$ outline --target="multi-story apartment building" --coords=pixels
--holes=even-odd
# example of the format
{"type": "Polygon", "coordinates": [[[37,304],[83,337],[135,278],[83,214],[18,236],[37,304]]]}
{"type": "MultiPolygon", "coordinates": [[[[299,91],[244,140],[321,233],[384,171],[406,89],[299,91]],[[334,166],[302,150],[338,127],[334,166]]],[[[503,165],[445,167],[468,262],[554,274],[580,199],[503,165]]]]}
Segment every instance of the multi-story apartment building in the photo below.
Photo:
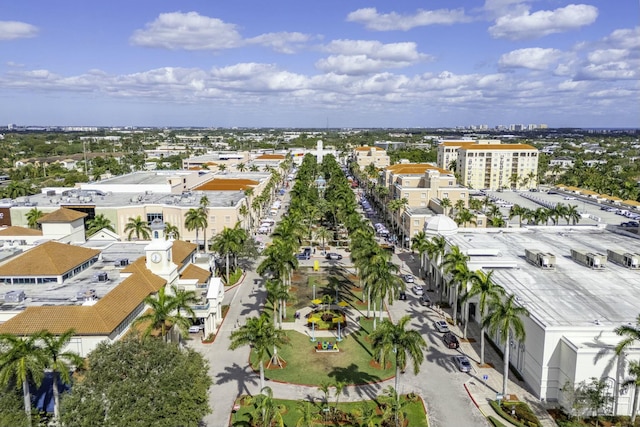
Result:
{"type": "Polygon", "coordinates": [[[535,147],[525,144],[503,144],[496,140],[480,140],[472,142],[444,142],[438,146],[438,165],[450,164],[455,160],[456,169],[462,185],[470,188],[495,190],[511,188],[519,190],[531,188],[537,186],[538,151],[535,147]]]}
{"type": "Polygon", "coordinates": [[[382,148],[369,146],[355,147],[352,153],[352,158],[362,170],[363,169],[370,164],[374,164],[379,170],[390,165],[390,158],[382,148]]]}

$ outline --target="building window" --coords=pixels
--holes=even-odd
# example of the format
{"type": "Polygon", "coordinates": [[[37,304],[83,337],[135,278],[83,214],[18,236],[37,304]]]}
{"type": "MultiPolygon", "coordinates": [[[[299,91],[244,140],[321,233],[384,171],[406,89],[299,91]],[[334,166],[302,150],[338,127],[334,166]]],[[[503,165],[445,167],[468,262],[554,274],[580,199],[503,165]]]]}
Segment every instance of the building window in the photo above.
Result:
{"type": "Polygon", "coordinates": [[[209,222],[211,223],[215,223],[216,221],[216,216],[210,216],[210,218],[209,216],[210,220],[209,222]]]}
{"type": "Polygon", "coordinates": [[[416,219],[414,221],[414,226],[418,226],[419,225],[419,221],[420,220],[416,219]]]}
{"type": "Polygon", "coordinates": [[[422,199],[426,199],[426,193],[421,193],[421,197],[422,199]]]}
{"type": "Polygon", "coordinates": [[[443,193],[443,198],[448,198],[449,196],[447,192],[443,193]]]}
{"type": "Polygon", "coordinates": [[[151,224],[154,220],[158,219],[159,221],[164,222],[163,219],[163,214],[161,213],[148,213],[147,216],[147,220],[148,224],[151,224]]]}
{"type": "Polygon", "coordinates": [[[229,216],[225,216],[225,224],[229,224],[230,223],[231,217],[229,216]]]}

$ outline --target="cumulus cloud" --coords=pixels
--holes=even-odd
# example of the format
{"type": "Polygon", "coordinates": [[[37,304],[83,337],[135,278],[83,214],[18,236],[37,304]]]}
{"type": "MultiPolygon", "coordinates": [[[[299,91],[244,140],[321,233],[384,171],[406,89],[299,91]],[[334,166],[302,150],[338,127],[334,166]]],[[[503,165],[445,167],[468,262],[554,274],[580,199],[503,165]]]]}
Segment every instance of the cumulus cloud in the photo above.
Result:
{"type": "Polygon", "coordinates": [[[535,70],[543,70],[547,69],[557,61],[561,57],[562,53],[561,50],[549,48],[541,48],[535,47],[515,50],[501,56],[498,63],[501,68],[525,68],[535,70]]]}
{"type": "Polygon", "coordinates": [[[333,54],[316,62],[315,67],[325,72],[341,74],[357,75],[375,73],[385,69],[406,67],[422,61],[430,60],[431,56],[417,52],[417,43],[409,42],[384,44],[378,41],[361,40],[334,40],[326,45],[321,49],[333,54]]]}
{"type": "Polygon", "coordinates": [[[494,25],[489,28],[489,32],[492,37],[513,40],[533,39],[556,33],[564,32],[574,30],[593,23],[596,19],[598,15],[598,10],[595,6],[580,4],[571,4],[565,7],[552,10],[543,10],[532,13],[527,10],[522,13],[515,14],[511,13],[500,17],[496,20],[494,25]]]}
{"type": "Polygon", "coordinates": [[[282,32],[278,33],[268,33],[245,39],[238,30],[236,25],[225,22],[219,19],[203,16],[196,12],[174,12],[160,14],[156,20],[146,25],[144,29],[135,30],[129,41],[134,45],[176,50],[180,49],[189,50],[208,50],[215,51],[238,48],[247,45],[261,45],[282,53],[292,53],[300,45],[309,40],[310,36],[299,33],[282,32]]]}
{"type": "Polygon", "coordinates": [[[413,15],[403,15],[393,12],[385,14],[379,13],[376,8],[362,8],[348,14],[347,21],[361,23],[368,29],[378,31],[393,31],[397,30],[406,31],[416,27],[426,26],[439,24],[442,25],[449,25],[462,22],[468,22],[470,19],[465,13],[463,9],[417,10],[413,15]]]}
{"type": "Polygon", "coordinates": [[[23,22],[13,21],[0,21],[0,41],[17,39],[24,38],[31,38],[36,36],[38,32],[38,28],[32,25],[23,22]]]}
{"type": "Polygon", "coordinates": [[[630,29],[618,29],[614,31],[608,36],[603,39],[603,43],[614,48],[629,49],[640,49],[640,26],[630,29]]]}

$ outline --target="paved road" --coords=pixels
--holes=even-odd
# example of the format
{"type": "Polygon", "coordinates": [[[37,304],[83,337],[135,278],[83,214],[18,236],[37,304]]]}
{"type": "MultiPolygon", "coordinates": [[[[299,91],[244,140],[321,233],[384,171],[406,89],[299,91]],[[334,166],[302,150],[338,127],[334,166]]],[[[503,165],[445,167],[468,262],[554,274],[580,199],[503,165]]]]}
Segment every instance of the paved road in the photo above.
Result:
{"type": "MultiPolygon", "coordinates": [[[[445,314],[418,304],[418,298],[409,291],[407,301],[397,301],[388,308],[388,315],[395,321],[408,313],[412,318],[411,326],[422,332],[429,345],[425,360],[416,376],[411,369],[400,378],[399,392],[404,393],[412,391],[422,396],[427,406],[430,426],[452,426],[471,427],[489,425],[465,389],[465,384],[476,385],[470,389],[478,393],[486,411],[486,396],[492,395],[496,391],[479,384],[483,374],[475,370],[469,374],[458,372],[452,361],[452,356],[465,351],[471,359],[477,361],[472,344],[462,343],[460,351],[445,348],[438,333],[431,326],[433,321],[445,314]]],[[[238,395],[259,393],[259,377],[248,366],[249,348],[243,348],[233,351],[228,350],[230,333],[248,317],[259,315],[266,296],[264,287],[253,282],[262,280],[254,272],[255,264],[240,284],[226,291],[224,304],[229,304],[230,308],[214,342],[210,344],[202,344],[198,339],[191,341],[188,345],[202,352],[210,363],[210,374],[215,381],[208,400],[213,412],[203,420],[208,427],[222,427],[228,425],[234,401],[238,395]]],[[[290,399],[320,398],[322,394],[314,387],[283,384],[267,381],[267,385],[272,388],[275,397],[290,399]]],[[[353,401],[373,398],[379,394],[389,385],[393,385],[393,379],[379,384],[348,388],[342,401],[353,401]]],[[[408,252],[395,254],[393,259],[404,272],[418,273],[418,261],[408,252]]],[[[501,367],[497,354],[487,354],[487,360],[497,359],[495,366],[501,367]]],[[[496,374],[492,379],[496,384],[502,383],[499,374],[494,370],[496,374]]],[[[344,257],[342,264],[349,265],[349,255],[343,251],[344,257]]],[[[320,255],[316,256],[324,266],[336,262],[322,260],[320,255]]],[[[313,260],[300,263],[312,265],[313,260]]]]}

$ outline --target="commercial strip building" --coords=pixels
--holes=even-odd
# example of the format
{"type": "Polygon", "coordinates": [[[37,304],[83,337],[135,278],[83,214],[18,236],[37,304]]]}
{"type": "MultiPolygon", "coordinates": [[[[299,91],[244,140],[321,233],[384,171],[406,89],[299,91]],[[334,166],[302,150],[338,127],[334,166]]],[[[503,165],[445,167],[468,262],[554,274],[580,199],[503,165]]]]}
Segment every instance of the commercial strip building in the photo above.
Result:
{"type": "MultiPolygon", "coordinates": [[[[627,377],[628,360],[640,360],[640,347],[631,348],[626,356],[618,359],[613,348],[623,338],[613,333],[616,327],[628,324],[633,325],[640,312],[640,270],[628,268],[607,261],[602,269],[593,269],[574,260],[572,250],[603,254],[610,250],[634,253],[640,252],[637,239],[609,232],[598,226],[567,226],[464,230],[459,229],[451,219],[442,214],[426,222],[425,231],[429,236],[440,235],[447,240],[447,251],[456,246],[469,257],[468,266],[470,270],[493,271],[492,279],[510,295],[515,295],[517,303],[529,309],[530,317],[522,318],[527,338],[522,342],[510,341],[510,362],[540,399],[565,404],[567,397],[561,389],[567,384],[576,385],[582,381],[590,382],[593,377],[603,379],[607,385],[606,391],[613,399],[606,412],[621,415],[630,415],[634,390],[621,387],[627,377]],[[553,268],[542,268],[527,261],[525,250],[539,251],[554,258],[553,268]]],[[[470,322],[481,322],[477,299],[470,300],[468,311],[470,322]]],[[[430,260],[424,255],[431,278],[438,274],[437,260],[430,260]]],[[[449,303],[453,303],[453,294],[444,289],[444,293],[449,303]]]]}
{"type": "Polygon", "coordinates": [[[443,141],[438,145],[437,158],[437,165],[442,168],[449,168],[455,161],[455,169],[460,179],[460,184],[473,189],[483,189],[496,190],[509,188],[519,190],[524,190],[536,187],[538,180],[537,174],[539,150],[528,144],[504,144],[497,140],[478,140],[476,141],[443,141]]]}
{"type": "Polygon", "coordinates": [[[144,242],[122,242],[112,238],[91,240],[80,246],[50,241],[36,246],[0,265],[0,292],[3,298],[0,307],[0,332],[24,336],[46,329],[54,334],[60,334],[70,329],[77,331],[67,347],[84,357],[101,342],[113,342],[130,332],[134,320],[147,310],[144,300],[147,296],[156,294],[163,286],[171,294],[171,286],[195,292],[199,302],[192,307],[204,328],[204,334],[214,333],[220,325],[222,317],[221,308],[224,292],[220,279],[211,276],[212,261],[208,255],[198,255],[195,244],[164,238],[164,223],[157,221],[152,224],[152,240],[144,242]]]}

